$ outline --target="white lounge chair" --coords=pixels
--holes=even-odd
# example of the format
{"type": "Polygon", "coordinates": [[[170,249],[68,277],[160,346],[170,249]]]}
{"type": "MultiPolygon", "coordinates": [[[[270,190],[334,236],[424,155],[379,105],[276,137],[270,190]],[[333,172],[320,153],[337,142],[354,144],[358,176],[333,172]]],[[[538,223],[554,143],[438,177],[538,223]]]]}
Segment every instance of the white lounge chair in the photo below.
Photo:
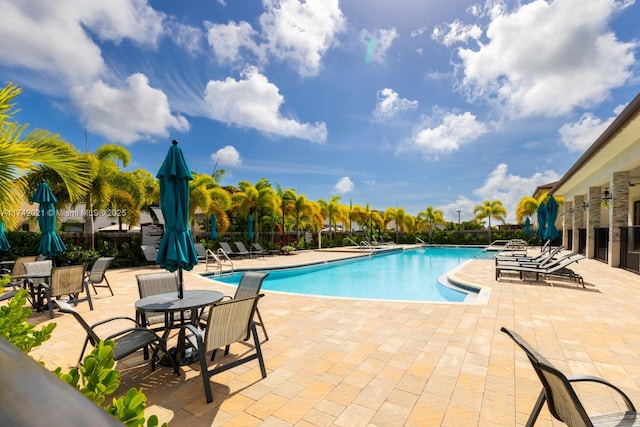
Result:
{"type": "Polygon", "coordinates": [[[566,267],[569,265],[585,258],[584,255],[576,253],[571,253],[542,266],[510,264],[497,264],[496,267],[495,279],[499,281],[503,271],[514,271],[519,273],[522,280],[524,273],[536,273],[536,280],[539,280],[540,275],[553,275],[567,277],[577,281],[585,287],[583,277],[566,267]]]}

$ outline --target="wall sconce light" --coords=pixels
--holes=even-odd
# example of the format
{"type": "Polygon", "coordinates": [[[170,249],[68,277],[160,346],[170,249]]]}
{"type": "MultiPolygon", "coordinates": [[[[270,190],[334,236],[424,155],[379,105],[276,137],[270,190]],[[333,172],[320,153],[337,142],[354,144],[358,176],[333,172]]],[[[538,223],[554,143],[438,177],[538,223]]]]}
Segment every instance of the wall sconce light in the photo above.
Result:
{"type": "Polygon", "coordinates": [[[603,194],[602,201],[603,203],[607,204],[611,201],[612,197],[610,192],[609,192],[608,188],[605,188],[605,190],[603,194]]]}
{"type": "Polygon", "coordinates": [[[585,211],[589,208],[589,204],[587,202],[583,202],[581,206],[582,210],[585,211]]]}
{"type": "Polygon", "coordinates": [[[568,213],[571,215],[573,215],[574,211],[574,208],[573,207],[568,209],[568,213]]]}

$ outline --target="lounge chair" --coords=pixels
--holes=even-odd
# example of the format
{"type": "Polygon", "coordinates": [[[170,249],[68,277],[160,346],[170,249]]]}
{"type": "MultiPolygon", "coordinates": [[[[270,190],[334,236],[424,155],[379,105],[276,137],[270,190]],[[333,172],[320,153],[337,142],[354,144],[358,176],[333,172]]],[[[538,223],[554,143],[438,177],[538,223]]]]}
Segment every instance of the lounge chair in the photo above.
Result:
{"type": "Polygon", "coordinates": [[[219,242],[220,247],[219,250],[222,250],[227,256],[228,257],[237,257],[248,256],[250,255],[248,251],[246,253],[242,253],[238,251],[234,251],[227,242],[219,242]]]}
{"type": "Polygon", "coordinates": [[[201,263],[201,261],[206,261],[207,257],[207,251],[203,244],[199,243],[195,243],[194,245],[196,250],[198,259],[201,263]]]}
{"type": "Polygon", "coordinates": [[[257,243],[252,243],[251,245],[250,252],[255,256],[259,255],[264,257],[268,252],[257,243]]]}
{"type": "Polygon", "coordinates": [[[178,361],[184,355],[185,345],[192,347],[198,351],[200,364],[200,374],[202,378],[207,404],[213,401],[210,379],[211,376],[258,358],[262,378],[266,378],[267,374],[257,333],[253,318],[258,301],[263,295],[255,295],[249,298],[239,299],[233,299],[213,304],[209,308],[206,326],[205,330],[201,330],[192,324],[188,324],[181,327],[178,340],[178,361]],[[212,360],[215,356],[215,351],[220,348],[225,347],[225,355],[229,354],[230,345],[238,342],[247,340],[252,334],[254,353],[246,355],[248,351],[246,347],[242,348],[243,357],[231,361],[222,365],[217,364],[213,369],[209,369],[206,354],[212,352],[212,360]]]}
{"type": "Polygon", "coordinates": [[[538,377],[543,387],[526,424],[527,427],[533,426],[545,402],[552,416],[570,426],[640,426],[640,417],[630,399],[620,388],[601,378],[588,375],[584,376],[572,376],[568,377],[560,371],[518,334],[502,326],[501,331],[508,335],[526,354],[538,377]],[[606,386],[606,395],[610,398],[613,391],[622,399],[615,399],[624,401],[627,410],[623,412],[590,416],[572,385],[574,383],[585,383],[585,382],[598,384],[606,386]]]}
{"type": "Polygon", "coordinates": [[[141,248],[144,257],[147,262],[155,264],[156,262],[158,250],[154,245],[142,245],[141,248]]]}
{"type": "Polygon", "coordinates": [[[254,252],[248,250],[242,242],[237,241],[233,243],[236,245],[236,246],[238,250],[238,253],[246,256],[247,255],[251,258],[253,254],[254,256],[254,252]]]}
{"type": "Polygon", "coordinates": [[[524,273],[536,273],[536,280],[539,280],[540,275],[549,275],[566,276],[578,281],[585,287],[584,282],[581,276],[566,267],[569,265],[585,258],[584,255],[576,253],[570,253],[560,258],[538,266],[533,265],[505,264],[500,263],[495,266],[495,278],[497,281],[501,278],[502,271],[512,271],[519,272],[521,280],[524,273]]]}
{"type": "MultiPolygon", "coordinates": [[[[164,340],[154,332],[138,324],[134,319],[122,316],[114,317],[89,325],[80,314],[73,309],[66,301],[55,301],[58,307],[60,312],[65,313],[72,314],[87,334],[79,358],[78,364],[81,364],[83,356],[89,343],[95,347],[102,340],[110,340],[114,342],[113,352],[115,362],[141,349],[146,350],[150,345],[153,349],[153,356],[151,359],[151,369],[155,371],[155,363],[159,360],[158,351],[166,352],[166,344],[164,340]],[[113,333],[106,337],[102,338],[96,333],[96,328],[114,321],[128,321],[135,326],[113,333]]],[[[178,372],[178,367],[174,364],[174,372],[178,372]]]]}
{"type": "Polygon", "coordinates": [[[530,257],[523,256],[519,256],[503,255],[504,256],[497,255],[495,259],[497,265],[498,264],[511,265],[515,264],[524,265],[531,265],[542,266],[552,261],[554,256],[558,254],[558,253],[565,248],[561,245],[547,252],[542,252],[536,256],[530,257]]]}
{"type": "Polygon", "coordinates": [[[103,287],[108,288],[113,297],[114,293],[107,278],[105,273],[115,258],[113,257],[100,257],[95,261],[90,270],[85,277],[85,281],[92,286],[93,290],[97,294],[96,287],[103,287]]]}

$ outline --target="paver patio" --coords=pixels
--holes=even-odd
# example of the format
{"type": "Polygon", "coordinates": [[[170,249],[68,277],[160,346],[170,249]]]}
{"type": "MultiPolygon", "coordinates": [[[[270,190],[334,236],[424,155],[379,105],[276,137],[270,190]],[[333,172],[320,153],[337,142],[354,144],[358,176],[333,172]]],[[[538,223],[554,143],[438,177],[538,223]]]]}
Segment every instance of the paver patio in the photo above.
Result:
{"type": "MultiPolygon", "coordinates": [[[[495,282],[493,260],[472,260],[454,273],[458,279],[485,287],[481,298],[474,304],[377,301],[318,297],[270,292],[260,302],[260,310],[271,339],[262,344],[268,376],[262,380],[257,363],[253,361],[211,378],[215,402],[206,405],[198,363],[182,367],[180,376],[175,376],[170,368],[161,367],[152,373],[140,353],[117,363],[122,375],[121,393],[131,387],[141,388],[148,397],[147,415],[155,414],[172,426],[430,426],[511,426],[524,424],[541,388],[524,354],[499,330],[502,325],[518,331],[566,374],[590,374],[606,378],[625,391],[640,406],[640,276],[590,259],[574,265],[574,270],[585,277],[586,290],[569,281],[558,281],[552,287],[542,282],[521,281],[516,277],[495,282]]],[[[138,299],[135,275],[160,269],[152,267],[110,270],[106,273],[116,296],[100,289],[92,312],[82,303],[77,308],[91,322],[117,315],[134,315],[134,301],[138,299]]],[[[31,353],[51,369],[60,366],[66,369],[76,363],[84,332],[71,316],[58,313],[53,321],[43,312],[31,317],[33,323],[58,323],[52,339],[31,353]]],[[[340,258],[353,254],[325,250],[234,261],[236,270],[340,258]]],[[[215,289],[231,295],[234,287],[214,282],[198,275],[206,270],[202,264],[184,275],[187,289],[215,289]]],[[[592,388],[582,388],[582,395],[601,410],[608,400],[592,388]]],[[[556,425],[545,406],[538,421],[539,426],[556,425]]],[[[247,350],[242,343],[231,347],[232,356],[247,350]]],[[[388,283],[393,287],[401,287],[403,283],[388,283]]]]}

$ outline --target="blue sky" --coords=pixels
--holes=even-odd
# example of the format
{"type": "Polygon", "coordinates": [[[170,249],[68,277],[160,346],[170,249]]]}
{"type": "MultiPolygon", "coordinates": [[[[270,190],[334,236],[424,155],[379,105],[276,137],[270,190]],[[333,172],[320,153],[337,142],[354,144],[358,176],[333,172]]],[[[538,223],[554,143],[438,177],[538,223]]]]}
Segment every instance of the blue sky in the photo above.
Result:
{"type": "Polygon", "coordinates": [[[142,167],[155,174],[173,138],[178,140],[193,171],[210,174],[216,166],[227,171],[223,186],[267,178],[275,187],[292,188],[313,200],[341,195],[342,201],[382,210],[399,206],[414,215],[431,205],[444,211],[446,220],[471,219],[474,206],[485,200],[501,199],[512,222],[516,203],[539,185],[558,180],[640,90],[638,55],[640,6],[633,0],[475,1],[405,0],[274,0],[252,1],[212,0],[157,1],[133,0],[0,0],[0,79],[14,82],[24,90],[18,99],[18,121],[55,132],[82,150],[94,150],[105,142],[123,143],[134,155],[130,169],[142,167]]]}

